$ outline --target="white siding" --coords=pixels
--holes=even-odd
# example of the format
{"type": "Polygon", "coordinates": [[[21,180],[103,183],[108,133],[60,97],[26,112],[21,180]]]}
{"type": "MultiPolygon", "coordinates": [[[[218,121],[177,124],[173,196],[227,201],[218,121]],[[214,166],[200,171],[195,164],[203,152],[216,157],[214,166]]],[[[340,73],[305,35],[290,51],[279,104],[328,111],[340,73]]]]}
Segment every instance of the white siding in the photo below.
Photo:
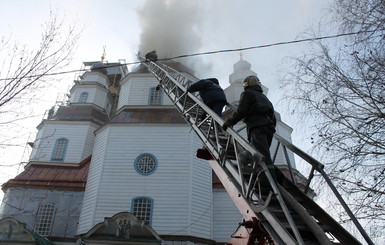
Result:
{"type": "Polygon", "coordinates": [[[94,137],[93,132],[97,127],[91,123],[85,122],[68,122],[46,121],[44,125],[40,130],[37,141],[40,142],[34,148],[34,153],[30,156],[35,157],[30,161],[51,161],[52,154],[55,144],[56,140],[60,138],[64,138],[68,139],[68,143],[64,160],[59,162],[70,163],[78,163],[91,154],[94,137]]]}
{"type": "MultiPolygon", "coordinates": [[[[280,135],[282,137],[290,142],[292,142],[291,138],[292,128],[280,121],[277,122],[276,130],[276,134],[280,135]]],[[[276,160],[275,159],[275,164],[278,165],[287,165],[287,163],[282,146],[283,145],[280,145],[276,160]]],[[[291,167],[296,169],[294,154],[294,153],[289,150],[287,150],[288,155],[291,166],[291,167]]],[[[277,141],[273,139],[272,145],[270,148],[270,150],[272,158],[277,146],[277,141]]]]}
{"type": "Polygon", "coordinates": [[[30,156],[30,161],[38,158],[40,146],[41,144],[43,132],[42,127],[39,127],[38,130],[33,146],[30,156]]]}
{"type": "Polygon", "coordinates": [[[129,97],[129,92],[131,89],[132,79],[130,78],[125,78],[128,79],[123,81],[125,82],[121,82],[119,94],[119,97],[117,109],[119,109],[125,105],[129,104],[128,103],[129,97]]]}
{"type": "Polygon", "coordinates": [[[71,103],[79,103],[79,99],[81,95],[84,91],[88,93],[88,97],[86,103],[90,103],[95,104],[101,107],[102,108],[107,109],[107,103],[111,103],[108,94],[108,90],[100,87],[96,85],[78,85],[75,90],[72,94],[70,100],[71,103]]]}
{"type": "Polygon", "coordinates": [[[109,84],[108,78],[105,75],[98,72],[87,72],[82,76],[83,78],[83,82],[97,82],[101,84],[105,87],[108,88],[109,84]]]}
{"type": "Polygon", "coordinates": [[[71,94],[70,103],[79,103],[79,101],[80,97],[83,92],[87,92],[88,94],[87,100],[86,103],[91,103],[95,96],[94,96],[96,88],[95,86],[80,86],[78,85],[75,90],[71,94]]]}
{"type": "Polygon", "coordinates": [[[85,197],[85,210],[79,228],[80,233],[86,231],[99,222],[121,211],[131,211],[131,202],[133,198],[141,196],[151,197],[154,201],[152,219],[152,227],[160,234],[173,234],[196,235],[210,238],[211,212],[211,171],[209,166],[205,161],[199,160],[195,157],[196,148],[192,148],[192,142],[198,140],[190,138],[197,136],[190,134],[188,125],[166,125],[152,126],[129,124],[131,125],[107,125],[108,131],[108,136],[104,128],[97,136],[85,197]],[[158,159],[158,167],[152,175],[144,175],[138,174],[134,167],[135,158],[142,153],[151,153],[158,159]],[[96,208],[90,204],[97,201],[96,208]],[[101,136],[105,140],[98,140],[101,136]]]}
{"type": "Polygon", "coordinates": [[[98,88],[95,92],[95,96],[93,100],[93,104],[94,103],[105,109],[107,109],[106,108],[108,101],[108,92],[106,90],[98,88]]]}
{"type": "Polygon", "coordinates": [[[242,216],[238,210],[228,194],[225,189],[213,189],[213,239],[219,242],[228,242],[231,240],[231,236],[235,231],[238,225],[238,223],[242,221],[242,216]]]}
{"type": "Polygon", "coordinates": [[[193,156],[191,168],[191,176],[192,180],[191,187],[191,210],[189,214],[188,213],[191,224],[190,229],[190,235],[199,237],[212,238],[212,229],[211,225],[212,219],[212,204],[213,206],[212,198],[212,171],[210,166],[208,162],[200,159],[196,157],[196,150],[202,147],[202,144],[199,138],[194,133],[192,139],[193,147],[191,148],[192,152],[191,155],[193,156]]]}
{"type": "MultiPolygon", "coordinates": [[[[119,101],[118,105],[118,109],[126,105],[148,105],[149,92],[149,88],[157,86],[160,83],[155,78],[151,76],[147,77],[140,76],[136,78],[133,74],[129,79],[121,84],[119,101]]],[[[172,103],[166,94],[163,93],[163,105],[172,105],[172,103]]]]}
{"type": "Polygon", "coordinates": [[[244,89],[242,86],[242,84],[230,84],[230,86],[224,89],[224,90],[226,97],[228,103],[233,103],[237,101],[239,101],[240,95],[244,90],[244,89]]]}
{"type": "Polygon", "coordinates": [[[97,136],[95,140],[95,146],[93,151],[92,158],[87,179],[87,183],[86,188],[84,194],[84,198],[79,220],[78,232],[76,233],[79,234],[86,233],[94,224],[95,211],[98,204],[98,193],[101,186],[101,181],[103,169],[103,164],[106,156],[105,152],[107,147],[108,141],[108,128],[104,128],[99,131],[97,136]]]}
{"type": "Polygon", "coordinates": [[[88,131],[86,133],[85,141],[82,154],[81,159],[85,159],[87,157],[92,154],[93,149],[95,140],[95,135],[94,133],[96,129],[95,127],[88,127],[88,131]]]}

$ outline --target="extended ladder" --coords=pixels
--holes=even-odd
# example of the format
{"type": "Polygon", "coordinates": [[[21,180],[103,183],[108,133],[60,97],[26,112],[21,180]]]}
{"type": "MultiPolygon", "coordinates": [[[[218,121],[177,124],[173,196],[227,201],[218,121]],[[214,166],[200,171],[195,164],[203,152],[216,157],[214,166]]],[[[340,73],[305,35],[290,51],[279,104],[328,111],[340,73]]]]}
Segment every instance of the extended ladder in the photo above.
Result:
{"type": "Polygon", "coordinates": [[[291,180],[282,177],[285,188],[274,182],[264,162],[263,156],[238,133],[244,128],[236,131],[230,127],[225,133],[220,129],[224,121],[210,109],[198,98],[192,94],[187,92],[187,87],[198,79],[185,75],[160,62],[144,61],[141,63],[159,80],[159,88],[163,89],[182,116],[202,141],[209,154],[200,157],[208,159],[211,166],[244,218],[237,233],[229,243],[234,244],[253,244],[257,238],[260,244],[361,244],[311,199],[306,194],[315,171],[323,176],[368,244],[373,244],[323,170],[323,165],[278,135],[274,136],[278,143],[276,153],[281,145],[286,155],[288,149],[312,165],[312,168],[305,191],[301,191],[293,182],[293,174],[291,180]],[[237,155],[242,152],[248,152],[252,154],[254,160],[251,165],[242,163],[237,155]],[[263,183],[259,181],[262,174],[268,181],[263,183]]]}

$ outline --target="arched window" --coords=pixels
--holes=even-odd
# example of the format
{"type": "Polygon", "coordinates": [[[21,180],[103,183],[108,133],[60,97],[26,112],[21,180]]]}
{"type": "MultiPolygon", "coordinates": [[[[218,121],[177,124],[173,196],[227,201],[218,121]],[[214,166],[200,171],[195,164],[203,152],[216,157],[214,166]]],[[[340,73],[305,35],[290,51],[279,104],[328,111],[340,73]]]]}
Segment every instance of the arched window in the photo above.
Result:
{"type": "Polygon", "coordinates": [[[63,161],[65,156],[68,144],[68,139],[64,138],[60,138],[56,140],[55,144],[51,158],[51,160],[58,161],[63,161]]]}
{"type": "Polygon", "coordinates": [[[149,175],[151,174],[156,170],[157,166],[157,160],[155,156],[149,153],[144,153],[140,155],[135,159],[134,166],[137,172],[143,175],[149,175]]]}
{"type": "Polygon", "coordinates": [[[137,197],[132,200],[131,211],[131,212],[137,219],[145,221],[145,224],[150,225],[151,225],[152,217],[153,203],[153,199],[148,197],[137,197]]]}
{"type": "Polygon", "coordinates": [[[83,92],[81,94],[80,93],[79,102],[83,103],[87,102],[88,96],[88,92],[83,92]]]}
{"type": "Polygon", "coordinates": [[[50,235],[53,222],[55,213],[55,205],[51,203],[47,203],[40,205],[40,206],[37,213],[36,222],[34,230],[37,233],[43,236],[48,236],[50,235]]]}
{"type": "Polygon", "coordinates": [[[149,89],[149,93],[148,104],[151,105],[162,105],[163,95],[162,90],[158,89],[155,88],[157,87],[153,87],[149,89]]]}

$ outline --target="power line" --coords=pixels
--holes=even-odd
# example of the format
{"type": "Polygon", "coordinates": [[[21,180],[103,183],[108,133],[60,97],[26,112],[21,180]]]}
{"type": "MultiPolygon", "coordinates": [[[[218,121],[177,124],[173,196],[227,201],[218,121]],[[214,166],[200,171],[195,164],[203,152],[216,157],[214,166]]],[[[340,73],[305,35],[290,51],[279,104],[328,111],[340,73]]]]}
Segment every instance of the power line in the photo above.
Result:
{"type": "Polygon", "coordinates": [[[376,31],[374,30],[362,31],[346,33],[339,34],[327,36],[310,38],[281,42],[274,43],[270,44],[265,44],[263,45],[246,47],[244,48],[230,49],[215,51],[197,53],[193,54],[189,54],[177,56],[171,58],[163,59],[157,59],[160,60],[167,60],[181,58],[189,57],[194,56],[205,55],[221,53],[230,52],[236,52],[254,49],[265,48],[269,47],[285,45],[298,43],[305,42],[321,40],[328,39],[336,38],[340,37],[347,36],[355,35],[365,33],[373,33],[376,31]]]}
{"type": "MultiPolygon", "coordinates": [[[[315,41],[336,38],[346,36],[350,36],[359,34],[368,33],[373,33],[378,30],[368,30],[366,31],[361,31],[346,33],[332,35],[319,37],[308,38],[296,40],[287,41],[260,45],[234,49],[226,49],[214,51],[201,52],[197,53],[187,54],[176,56],[169,58],[158,59],[158,61],[164,61],[183,58],[191,57],[196,56],[216,54],[220,53],[233,52],[238,52],[247,50],[265,48],[293,44],[305,42],[315,41]]],[[[28,76],[23,78],[32,78],[44,76],[50,76],[59,75],[78,72],[89,71],[86,69],[80,69],[76,70],[73,70],[60,72],[36,75],[28,76]]],[[[128,65],[132,65],[141,63],[141,61],[133,61],[135,62],[123,63],[116,65],[111,65],[108,67],[114,67],[128,65]]],[[[0,81],[19,79],[17,78],[1,78],[0,81]]]]}

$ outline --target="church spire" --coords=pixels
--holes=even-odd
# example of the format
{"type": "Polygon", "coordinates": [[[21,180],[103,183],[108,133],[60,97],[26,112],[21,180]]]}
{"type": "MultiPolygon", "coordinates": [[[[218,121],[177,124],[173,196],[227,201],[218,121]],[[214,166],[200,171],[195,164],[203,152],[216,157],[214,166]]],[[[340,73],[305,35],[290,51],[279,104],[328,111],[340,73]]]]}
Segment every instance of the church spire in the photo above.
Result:
{"type": "Polygon", "coordinates": [[[244,54],[240,53],[240,60],[233,65],[234,71],[231,75],[230,73],[229,80],[230,84],[235,83],[241,83],[245,77],[249,76],[250,75],[258,75],[253,71],[251,69],[251,64],[243,59],[243,55],[244,54]]]}
{"type": "MultiPolygon", "coordinates": [[[[226,97],[229,103],[236,105],[238,102],[240,95],[240,94],[244,89],[242,83],[244,79],[248,76],[253,75],[258,77],[257,73],[251,70],[251,64],[245,60],[243,59],[243,55],[244,54],[240,53],[240,59],[233,66],[234,70],[232,74],[229,75],[229,80],[230,86],[225,89],[225,91],[226,97]]],[[[267,95],[268,89],[263,85],[261,85],[265,95],[266,93],[267,95]]]]}
{"type": "Polygon", "coordinates": [[[101,63],[105,63],[104,62],[106,55],[106,50],[105,52],[106,48],[106,45],[104,45],[103,48],[103,52],[101,58],[101,63]]]}

